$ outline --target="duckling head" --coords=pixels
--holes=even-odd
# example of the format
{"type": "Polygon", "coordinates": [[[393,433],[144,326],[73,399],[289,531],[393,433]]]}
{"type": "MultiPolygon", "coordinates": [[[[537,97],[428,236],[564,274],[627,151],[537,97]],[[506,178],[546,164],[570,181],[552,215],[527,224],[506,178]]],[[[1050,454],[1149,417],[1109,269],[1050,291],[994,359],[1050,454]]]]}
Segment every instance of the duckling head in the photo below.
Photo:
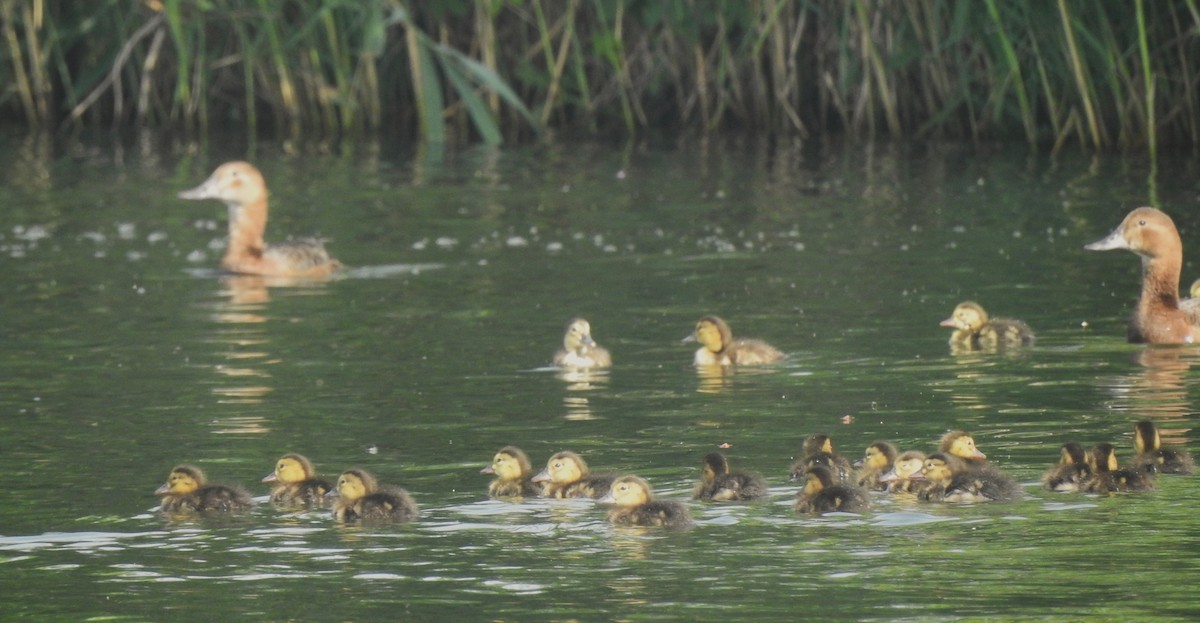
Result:
{"type": "Polygon", "coordinates": [[[266,198],[266,186],[262,175],[257,168],[247,162],[235,161],[220,165],[205,181],[195,188],[178,193],[181,199],[215,199],[224,202],[232,209],[245,204],[266,198]]]}
{"type": "Polygon", "coordinates": [[[563,344],[566,351],[571,352],[579,352],[585,348],[595,346],[595,343],[590,333],[590,325],[588,321],[582,318],[575,318],[568,325],[564,335],[563,344]]]}
{"type": "Polygon", "coordinates": [[[826,488],[833,486],[835,483],[831,470],[823,466],[817,465],[808,468],[806,472],[806,478],[802,493],[807,497],[814,496],[826,488]]]}
{"type": "Polygon", "coordinates": [[[863,467],[875,470],[881,470],[895,462],[897,452],[895,446],[887,442],[875,442],[868,446],[865,451],[862,463],[863,467]]]}
{"type": "Polygon", "coordinates": [[[925,478],[921,474],[926,458],[923,452],[917,451],[907,451],[897,456],[894,462],[892,470],[880,478],[881,481],[888,482],[900,480],[917,479],[921,479],[925,478]]]}
{"type": "Polygon", "coordinates": [[[1116,471],[1119,467],[1119,463],[1116,454],[1115,448],[1112,444],[1106,443],[1098,443],[1093,449],[1090,463],[1096,472],[1116,471]]]}
{"type": "Polygon", "coordinates": [[[721,353],[732,341],[731,331],[727,323],[718,316],[703,316],[698,320],[692,335],[684,338],[684,342],[698,342],[707,350],[714,353],[721,353]]]}
{"type": "Polygon", "coordinates": [[[822,452],[830,454],[834,452],[831,439],[827,434],[817,433],[809,436],[805,442],[803,448],[803,454],[806,456],[822,452]]]}
{"type": "Polygon", "coordinates": [[[597,501],[601,503],[611,503],[620,506],[640,506],[652,500],[653,495],[649,484],[643,479],[636,476],[629,475],[620,477],[613,481],[609,493],[597,501]]]}
{"type": "Polygon", "coordinates": [[[703,480],[707,483],[711,483],[715,480],[717,476],[727,474],[730,470],[728,462],[725,456],[719,452],[711,452],[704,457],[703,462],[703,480]]]}
{"type": "Polygon", "coordinates": [[[155,495],[185,495],[193,492],[204,486],[207,482],[204,474],[199,468],[188,465],[180,465],[173,468],[168,477],[167,481],[155,491],[155,495]]]}
{"type": "Polygon", "coordinates": [[[1139,454],[1156,451],[1161,447],[1161,439],[1158,431],[1154,423],[1148,420],[1143,420],[1135,423],[1134,441],[1136,452],[1139,454]]]}
{"type": "Polygon", "coordinates": [[[985,310],[977,303],[971,301],[967,301],[957,305],[951,316],[941,322],[940,326],[966,331],[976,332],[988,322],[988,316],[985,310]]]}
{"type": "Polygon", "coordinates": [[[553,455],[548,459],[546,468],[531,478],[535,482],[543,482],[547,481],[557,484],[567,484],[575,482],[587,475],[588,471],[587,465],[583,458],[571,451],[563,451],[553,455]]]}
{"type": "Polygon", "coordinates": [[[1146,261],[1155,259],[1163,252],[1179,253],[1179,233],[1173,221],[1166,213],[1151,207],[1139,207],[1130,212],[1119,226],[1106,237],[1084,247],[1089,250],[1104,250],[1123,249],[1135,252],[1146,261]]]}
{"type": "Polygon", "coordinates": [[[498,451],[494,456],[491,464],[481,470],[482,474],[494,474],[502,480],[520,480],[532,472],[531,462],[523,451],[513,446],[506,446],[498,451]]]}
{"type": "Polygon", "coordinates": [[[964,431],[950,431],[943,436],[939,445],[939,451],[943,453],[947,453],[963,459],[972,460],[986,460],[986,455],[977,449],[973,437],[968,433],[964,431]]]}
{"type": "Polygon", "coordinates": [[[281,482],[287,484],[302,482],[315,476],[315,468],[309,460],[302,455],[294,453],[284,454],[277,462],[274,471],[263,478],[261,482],[281,482]]]}
{"type": "Polygon", "coordinates": [[[952,455],[941,452],[937,452],[926,457],[921,472],[922,478],[935,482],[946,482],[950,481],[955,473],[961,469],[961,461],[952,455]]]}
{"type": "Polygon", "coordinates": [[[1189,294],[1190,298],[1200,298],[1200,279],[1196,279],[1191,285],[1189,289],[1189,294]]]}
{"type": "Polygon", "coordinates": [[[1082,444],[1075,442],[1069,442],[1062,445],[1060,457],[1060,465],[1074,465],[1083,466],[1089,464],[1087,454],[1082,444]]]}
{"type": "Polygon", "coordinates": [[[336,485],[337,496],[341,498],[345,503],[351,503],[376,491],[378,485],[374,477],[363,469],[349,469],[339,475],[336,485]]]}

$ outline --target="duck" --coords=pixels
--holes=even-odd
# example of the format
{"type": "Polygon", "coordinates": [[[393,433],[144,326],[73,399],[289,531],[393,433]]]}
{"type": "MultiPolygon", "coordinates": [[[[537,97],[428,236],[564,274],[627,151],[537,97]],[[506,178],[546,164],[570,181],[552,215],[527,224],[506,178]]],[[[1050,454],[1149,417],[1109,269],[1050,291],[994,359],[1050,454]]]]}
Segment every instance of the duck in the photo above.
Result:
{"type": "Polygon", "coordinates": [[[419,510],[412,496],[403,488],[380,486],[374,476],[365,470],[356,468],[344,471],[339,475],[335,491],[329,492],[328,497],[334,498],[332,513],[335,520],[346,523],[356,522],[401,521],[415,520],[419,514],[419,510]]]}
{"type": "Polygon", "coordinates": [[[1193,459],[1186,450],[1179,448],[1162,447],[1159,433],[1154,423],[1148,420],[1143,420],[1135,423],[1134,442],[1136,455],[1133,461],[1134,468],[1157,474],[1178,474],[1189,475],[1194,473],[1195,467],[1193,459]]]}
{"type": "Polygon", "coordinates": [[[1086,245],[1085,249],[1098,251],[1124,249],[1139,254],[1142,262],[1142,288],[1139,300],[1128,326],[1126,337],[1129,343],[1174,344],[1193,344],[1200,338],[1200,306],[1181,307],[1179,297],[1180,273],[1182,262],[1182,243],[1174,222],[1166,213],[1152,207],[1140,207],[1130,211],[1121,224],[1106,237],[1086,245]]]}
{"type": "Polygon", "coordinates": [[[887,484],[880,480],[882,476],[891,470],[898,454],[898,448],[893,444],[886,441],[876,441],[866,447],[863,460],[855,464],[856,472],[856,485],[869,490],[878,490],[882,491],[887,489],[887,484]]]}
{"type": "Polygon", "coordinates": [[[596,343],[591,336],[590,323],[584,318],[575,318],[567,326],[563,339],[563,348],[554,355],[553,362],[555,366],[567,368],[606,368],[612,365],[611,355],[608,350],[596,343]]]}
{"type": "Polygon", "coordinates": [[[1058,463],[1047,470],[1043,477],[1043,486],[1046,490],[1060,492],[1073,492],[1080,491],[1081,485],[1089,480],[1093,476],[1093,471],[1088,459],[1087,453],[1082,444],[1075,442],[1068,442],[1061,445],[1060,458],[1058,463]]]}
{"type": "Polygon", "coordinates": [[[262,478],[263,483],[276,483],[270,494],[270,501],[275,504],[288,505],[317,506],[323,504],[326,495],[334,489],[334,485],[327,480],[317,477],[315,467],[305,456],[295,453],[288,453],[278,459],[273,472],[262,478]]]}
{"type": "Polygon", "coordinates": [[[154,494],[163,496],[160,508],[166,514],[199,514],[211,512],[234,512],[249,510],[255,504],[250,496],[242,487],[217,484],[209,484],[202,470],[192,465],[177,465],[170,471],[167,481],[156,490],[154,494]]]}
{"type": "Polygon", "coordinates": [[[952,430],[943,435],[939,442],[939,452],[949,454],[964,460],[967,464],[976,466],[984,464],[987,459],[986,455],[978,449],[972,435],[965,431],[959,430],[952,430]]]}
{"type": "Polygon", "coordinates": [[[803,478],[810,467],[820,465],[828,468],[837,482],[845,482],[851,480],[853,472],[852,467],[848,459],[836,452],[833,447],[832,440],[828,435],[821,433],[816,433],[809,436],[802,447],[801,458],[792,465],[790,471],[792,480],[798,480],[803,478]]]}
{"type": "Polygon", "coordinates": [[[642,478],[632,475],[625,475],[617,478],[611,483],[611,487],[605,495],[599,498],[597,502],[617,505],[608,514],[609,523],[619,526],[682,528],[692,525],[692,521],[687,507],[681,503],[673,501],[656,500],[648,483],[642,478]]]}
{"type": "Polygon", "coordinates": [[[268,245],[264,240],[268,211],[268,192],[262,173],[248,162],[235,161],[222,164],[200,186],[178,193],[179,198],[191,200],[215,199],[225,203],[229,211],[229,235],[228,246],[221,262],[221,268],[231,273],[283,277],[326,277],[344,267],[327,252],[322,239],[306,238],[268,245]]]}
{"type": "Polygon", "coordinates": [[[851,484],[838,484],[830,470],[823,466],[817,465],[807,469],[804,487],[797,493],[793,509],[800,514],[819,514],[830,512],[862,513],[869,509],[870,505],[869,497],[865,489],[851,484]]]}
{"type": "Polygon", "coordinates": [[[497,451],[492,460],[491,464],[481,469],[479,473],[497,476],[489,485],[488,492],[490,496],[504,498],[536,496],[542,494],[542,487],[530,480],[533,475],[531,463],[527,456],[521,449],[514,446],[506,446],[497,451]]]}
{"type": "Polygon", "coordinates": [[[536,474],[531,480],[536,483],[545,483],[542,496],[553,498],[600,498],[607,494],[615,477],[611,475],[591,475],[584,459],[576,453],[569,451],[562,451],[553,455],[548,459],[546,468],[536,474]]]}
{"type": "Polygon", "coordinates": [[[879,478],[880,482],[885,486],[885,491],[889,493],[919,493],[926,482],[921,472],[924,466],[926,456],[922,451],[910,450],[902,453],[897,456],[891,469],[879,478]]]}
{"type": "Polygon", "coordinates": [[[721,452],[711,452],[704,457],[702,480],[694,491],[693,499],[715,501],[740,501],[760,499],[767,495],[767,484],[760,475],[748,472],[731,470],[727,459],[721,452]]]}
{"type": "Polygon", "coordinates": [[[1019,484],[1010,477],[989,466],[972,466],[955,455],[943,452],[937,452],[926,457],[921,473],[927,484],[918,494],[921,500],[957,503],[967,503],[1015,500],[1021,496],[1022,490],[1019,484]]]}
{"type": "Polygon", "coordinates": [[[693,333],[682,340],[686,342],[699,342],[702,347],[695,352],[694,365],[699,366],[719,365],[723,366],[734,365],[754,365],[775,363],[783,359],[783,353],[762,340],[746,339],[734,339],[729,325],[720,317],[708,315],[698,319],[693,333]]]}
{"type": "Polygon", "coordinates": [[[1139,492],[1153,491],[1157,488],[1153,474],[1135,469],[1120,468],[1114,446],[1108,443],[1100,443],[1093,447],[1090,463],[1093,471],[1092,477],[1080,485],[1080,490],[1090,493],[1139,492]]]}
{"type": "Polygon", "coordinates": [[[982,306],[972,301],[966,301],[957,305],[950,317],[940,322],[940,326],[954,329],[948,342],[954,351],[999,351],[1032,345],[1036,338],[1031,328],[1021,320],[1005,318],[990,318],[982,306]]]}

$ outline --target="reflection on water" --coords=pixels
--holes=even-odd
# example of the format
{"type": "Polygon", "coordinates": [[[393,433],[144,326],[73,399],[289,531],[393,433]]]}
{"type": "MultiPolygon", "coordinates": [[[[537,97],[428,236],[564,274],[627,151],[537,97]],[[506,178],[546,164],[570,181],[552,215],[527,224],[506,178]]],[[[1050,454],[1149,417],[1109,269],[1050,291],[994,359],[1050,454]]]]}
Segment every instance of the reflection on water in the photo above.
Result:
{"type": "Polygon", "coordinates": [[[587,393],[602,390],[609,384],[609,370],[592,368],[561,368],[556,373],[556,377],[564,382],[567,393],[563,396],[564,418],[568,420],[580,421],[593,420],[597,418],[592,408],[587,393]]]}

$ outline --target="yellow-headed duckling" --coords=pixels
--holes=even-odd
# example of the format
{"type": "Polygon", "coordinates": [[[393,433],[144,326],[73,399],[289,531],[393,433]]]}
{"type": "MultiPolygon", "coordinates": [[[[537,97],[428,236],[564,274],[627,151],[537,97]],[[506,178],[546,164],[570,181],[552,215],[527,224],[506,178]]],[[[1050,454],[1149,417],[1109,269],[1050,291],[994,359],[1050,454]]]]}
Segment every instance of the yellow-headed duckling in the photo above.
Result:
{"type": "Polygon", "coordinates": [[[1114,445],[1106,443],[1101,443],[1094,446],[1090,460],[1093,471],[1092,477],[1081,485],[1080,490],[1090,493],[1135,492],[1154,491],[1156,487],[1153,474],[1130,468],[1119,468],[1114,445]]]}
{"type": "Polygon", "coordinates": [[[905,451],[896,457],[892,469],[880,477],[880,482],[886,486],[885,490],[890,493],[919,493],[926,483],[922,471],[926,457],[924,453],[919,451],[905,451]]]}
{"type": "Polygon", "coordinates": [[[1085,449],[1079,442],[1069,442],[1062,445],[1059,463],[1051,467],[1043,476],[1043,485],[1046,490],[1061,492],[1075,492],[1080,490],[1082,484],[1088,481],[1092,476],[1093,472],[1085,449]]]}
{"type": "Polygon", "coordinates": [[[1139,300],[1127,330],[1127,341],[1134,343],[1157,343],[1190,344],[1200,340],[1200,322],[1195,309],[1183,309],[1178,298],[1182,260],[1182,243],[1177,229],[1171,218],[1162,211],[1147,206],[1132,210],[1117,228],[1106,237],[1084,247],[1090,250],[1104,250],[1121,249],[1129,250],[1140,256],[1142,264],[1142,288],[1139,300]]]}
{"type": "Polygon", "coordinates": [[[693,364],[697,366],[718,365],[748,365],[767,364],[780,361],[783,357],[782,353],[765,342],[751,339],[734,339],[727,323],[717,316],[704,316],[697,322],[694,333],[685,338],[683,342],[699,342],[702,347],[696,351],[693,364]]]}
{"type": "Polygon", "coordinates": [[[1135,425],[1134,441],[1136,453],[1133,464],[1136,469],[1158,474],[1182,474],[1189,475],[1194,473],[1195,467],[1194,461],[1188,452],[1180,448],[1162,447],[1159,433],[1154,423],[1148,420],[1142,420],[1135,425]]]}
{"type": "Polygon", "coordinates": [[[188,465],[179,465],[172,469],[166,482],[154,492],[162,497],[161,510],[166,513],[175,514],[194,514],[212,512],[244,511],[252,507],[254,503],[249,494],[240,487],[215,484],[208,484],[205,475],[199,468],[188,465]]]}
{"type": "Polygon", "coordinates": [[[531,480],[533,475],[531,463],[526,454],[520,449],[514,446],[507,446],[497,451],[492,460],[491,464],[481,469],[479,473],[497,476],[489,485],[489,495],[493,497],[519,497],[536,496],[541,494],[542,488],[531,480]]]}
{"type": "Polygon", "coordinates": [[[568,325],[563,340],[563,349],[556,353],[553,360],[554,365],[561,367],[576,368],[597,368],[610,367],[612,363],[609,351],[597,344],[591,336],[590,323],[582,318],[575,318],[568,325]]]}
{"type": "Polygon", "coordinates": [[[985,310],[976,302],[968,301],[959,304],[954,310],[951,316],[940,323],[941,326],[955,329],[949,341],[953,351],[996,351],[1030,345],[1036,339],[1030,327],[1020,320],[1001,318],[990,318],[985,310]]]}
{"type": "Polygon", "coordinates": [[[702,481],[694,491],[693,498],[701,500],[727,501],[753,500],[767,496],[767,485],[764,479],[758,474],[741,471],[732,471],[725,456],[719,452],[712,452],[704,457],[702,481]]]}
{"type": "Polygon", "coordinates": [[[809,468],[805,476],[806,480],[802,489],[797,493],[794,508],[797,513],[810,514],[820,514],[828,512],[838,512],[861,513],[869,509],[870,501],[867,492],[860,487],[848,484],[838,484],[829,469],[820,465],[809,468]]]}
{"type": "Polygon", "coordinates": [[[670,528],[680,528],[689,526],[692,522],[687,507],[678,502],[672,501],[655,500],[649,485],[645,480],[636,476],[622,476],[613,480],[609,492],[597,501],[604,503],[611,503],[617,506],[608,513],[608,522],[618,526],[658,526],[670,528]]]}
{"type": "Polygon", "coordinates": [[[262,482],[277,483],[270,493],[270,501],[277,504],[311,506],[323,504],[328,493],[334,489],[334,485],[327,480],[317,477],[315,468],[307,458],[300,454],[290,453],[284,455],[277,461],[273,472],[263,478],[262,482]]]}
{"type": "Polygon", "coordinates": [[[600,498],[607,494],[614,479],[613,475],[590,475],[586,462],[576,453],[569,451],[563,451],[553,455],[548,459],[546,467],[531,479],[536,483],[544,483],[543,496],[553,498],[600,498]]]}
{"type": "Polygon", "coordinates": [[[333,504],[333,517],[339,522],[349,522],[408,521],[418,518],[418,508],[414,500],[406,490],[398,487],[381,487],[373,475],[362,469],[351,469],[342,472],[337,481],[336,491],[329,493],[330,497],[335,497],[333,504]]]}
{"type": "Polygon", "coordinates": [[[887,490],[887,484],[879,479],[891,470],[898,453],[896,446],[887,441],[875,441],[866,448],[863,460],[855,464],[856,470],[856,482],[858,486],[871,490],[887,490]]]}
{"type": "Polygon", "coordinates": [[[852,480],[853,470],[850,461],[835,451],[831,439],[827,434],[816,433],[809,436],[806,440],[801,451],[801,458],[792,464],[790,471],[792,481],[804,478],[809,468],[815,466],[823,466],[830,470],[831,474],[837,482],[848,482],[852,480]]]}
{"type": "Polygon", "coordinates": [[[1012,478],[987,465],[973,466],[953,455],[941,451],[927,456],[921,474],[929,483],[919,494],[923,500],[957,503],[967,503],[1015,500],[1023,494],[1019,484],[1012,478]]]}
{"type": "Polygon", "coordinates": [[[987,456],[977,448],[975,441],[969,433],[960,430],[956,430],[945,433],[939,442],[939,452],[953,455],[965,461],[970,465],[981,465],[986,462],[987,456]]]}

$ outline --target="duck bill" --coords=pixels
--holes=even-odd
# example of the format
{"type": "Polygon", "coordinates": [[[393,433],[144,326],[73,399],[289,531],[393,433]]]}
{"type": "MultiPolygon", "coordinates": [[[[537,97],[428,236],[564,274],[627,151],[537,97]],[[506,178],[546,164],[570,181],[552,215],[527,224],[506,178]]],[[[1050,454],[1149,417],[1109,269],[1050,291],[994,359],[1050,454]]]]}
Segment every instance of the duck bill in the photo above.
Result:
{"type": "Polygon", "coordinates": [[[607,494],[596,500],[597,503],[610,504],[617,502],[614,496],[611,492],[607,494]]]}
{"type": "Polygon", "coordinates": [[[898,481],[899,477],[895,471],[893,469],[879,477],[879,482],[891,482],[898,481]]]}
{"type": "Polygon", "coordinates": [[[480,474],[492,475],[496,473],[491,465],[485,467],[480,470],[480,474]]]}
{"type": "Polygon", "coordinates": [[[694,333],[685,337],[680,341],[683,343],[693,343],[697,341],[697,338],[694,333]]]}
{"type": "Polygon", "coordinates": [[[177,196],[182,199],[187,199],[196,200],[214,198],[215,183],[211,178],[198,186],[192,189],[180,192],[177,196]]]}
{"type": "Polygon", "coordinates": [[[980,460],[986,460],[987,455],[976,449],[972,456],[972,458],[974,458],[980,460]]]}
{"type": "Polygon", "coordinates": [[[1094,250],[1098,251],[1120,249],[1130,249],[1129,244],[1123,233],[1123,228],[1119,227],[1106,237],[1086,245],[1084,248],[1088,250],[1094,250]]]}
{"type": "Polygon", "coordinates": [[[335,500],[339,498],[340,496],[336,488],[328,492],[324,495],[324,499],[328,501],[335,500]]]}
{"type": "Polygon", "coordinates": [[[260,481],[266,483],[279,481],[277,475],[273,472],[263,477],[260,481]]]}
{"type": "Polygon", "coordinates": [[[155,490],[154,495],[164,495],[170,492],[170,487],[169,483],[165,483],[155,490]]]}
{"type": "Polygon", "coordinates": [[[533,482],[547,482],[551,480],[551,478],[547,470],[542,470],[532,477],[531,480],[533,482]]]}
{"type": "Polygon", "coordinates": [[[580,341],[582,344],[590,347],[596,344],[592,337],[589,335],[587,336],[583,336],[580,341]]]}
{"type": "Polygon", "coordinates": [[[940,322],[939,324],[941,327],[954,328],[958,328],[957,323],[953,317],[950,317],[940,322]]]}

